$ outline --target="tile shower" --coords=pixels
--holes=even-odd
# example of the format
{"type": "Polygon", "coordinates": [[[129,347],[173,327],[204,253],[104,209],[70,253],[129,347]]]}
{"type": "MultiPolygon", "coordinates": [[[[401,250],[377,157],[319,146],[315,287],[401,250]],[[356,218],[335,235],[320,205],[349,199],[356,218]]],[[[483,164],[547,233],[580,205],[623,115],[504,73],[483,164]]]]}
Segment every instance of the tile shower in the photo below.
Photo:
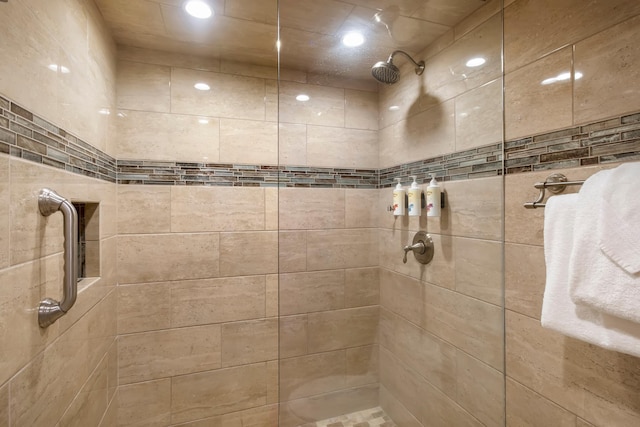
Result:
{"type": "Polygon", "coordinates": [[[282,67],[279,78],[275,68],[114,44],[100,11],[92,2],[41,3],[30,0],[0,2],[0,200],[0,325],[0,426],[124,426],[133,425],[246,426],[349,425],[343,415],[353,413],[354,425],[447,426],[470,425],[528,425],[627,426],[640,421],[638,360],[568,339],[540,327],[539,317],[544,278],[541,212],[521,209],[536,192],[532,185],[555,169],[577,180],[618,162],[640,158],[636,73],[617,58],[640,58],[636,44],[640,6],[631,1],[595,1],[587,11],[571,0],[542,6],[523,0],[487,3],[418,54],[428,62],[423,81],[402,66],[402,80],[393,87],[305,73],[282,67]],[[62,275],[61,218],[42,218],[34,213],[37,191],[48,185],[72,200],[98,203],[100,228],[93,256],[101,275],[81,290],[76,307],[49,329],[39,331],[33,310],[42,296],[58,294],[62,275]],[[447,205],[441,218],[395,218],[387,213],[392,177],[418,175],[421,183],[433,171],[444,181],[447,205]],[[421,229],[433,235],[437,253],[430,266],[402,262],[402,247],[421,229]],[[221,97],[214,103],[192,89],[193,80],[207,80],[221,97]],[[480,52],[489,61],[481,70],[462,73],[467,56],[480,52]],[[570,69],[582,72],[567,83],[540,85],[540,81],[570,69]],[[303,91],[320,102],[300,109],[292,99],[303,91]],[[69,64],[70,74],[46,68],[51,64],[69,64]],[[504,18],[504,73],[500,62],[504,18]],[[575,21],[564,19],[567,11],[576,11],[575,21]]]}

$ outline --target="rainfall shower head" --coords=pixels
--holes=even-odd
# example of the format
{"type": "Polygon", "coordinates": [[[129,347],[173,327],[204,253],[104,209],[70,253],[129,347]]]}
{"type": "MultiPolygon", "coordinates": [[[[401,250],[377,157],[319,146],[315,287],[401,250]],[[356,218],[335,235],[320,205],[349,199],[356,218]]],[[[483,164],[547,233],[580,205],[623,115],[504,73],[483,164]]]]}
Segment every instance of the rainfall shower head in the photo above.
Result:
{"type": "Polygon", "coordinates": [[[400,72],[397,66],[393,65],[393,57],[397,54],[402,54],[411,60],[416,65],[415,72],[417,75],[421,75],[424,71],[425,65],[424,61],[417,62],[409,55],[405,51],[397,50],[391,54],[386,62],[384,61],[377,62],[372,68],[372,76],[379,82],[387,84],[393,84],[400,80],[400,72]]]}

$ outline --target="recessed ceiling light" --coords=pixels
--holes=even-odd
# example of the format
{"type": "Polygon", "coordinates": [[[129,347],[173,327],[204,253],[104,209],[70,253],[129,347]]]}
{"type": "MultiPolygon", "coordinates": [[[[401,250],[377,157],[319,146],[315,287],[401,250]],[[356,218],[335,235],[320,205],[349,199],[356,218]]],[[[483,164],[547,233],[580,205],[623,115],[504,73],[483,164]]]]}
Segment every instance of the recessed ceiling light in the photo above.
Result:
{"type": "Polygon", "coordinates": [[[401,108],[397,105],[393,105],[389,107],[389,111],[397,111],[401,108]]]}
{"type": "Polygon", "coordinates": [[[192,16],[201,19],[205,19],[210,17],[214,14],[211,8],[207,3],[199,0],[189,0],[184,5],[185,11],[192,16]]]}
{"type": "Polygon", "coordinates": [[[469,67],[477,67],[482,65],[486,63],[486,59],[481,57],[470,58],[466,63],[466,66],[469,67]]]}
{"type": "Polygon", "coordinates": [[[66,74],[70,73],[70,71],[67,67],[58,65],[56,64],[49,64],[47,68],[55,72],[60,72],[64,74],[66,74]]]}
{"type": "Polygon", "coordinates": [[[208,84],[201,82],[194,84],[194,88],[201,91],[206,91],[210,90],[210,86],[208,84]]]}
{"type": "Polygon", "coordinates": [[[310,100],[310,97],[308,95],[304,94],[300,94],[296,96],[296,100],[301,102],[305,102],[310,100]]]}
{"type": "Polygon", "coordinates": [[[363,44],[365,40],[363,35],[359,32],[353,31],[345,34],[342,39],[342,42],[345,46],[350,47],[355,47],[359,46],[363,44]]]}

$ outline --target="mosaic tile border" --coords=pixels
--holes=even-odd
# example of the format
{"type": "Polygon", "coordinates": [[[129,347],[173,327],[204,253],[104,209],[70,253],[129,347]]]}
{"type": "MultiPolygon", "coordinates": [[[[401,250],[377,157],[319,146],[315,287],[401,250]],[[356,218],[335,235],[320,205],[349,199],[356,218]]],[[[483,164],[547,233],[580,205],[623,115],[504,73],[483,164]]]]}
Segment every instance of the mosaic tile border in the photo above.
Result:
{"type": "Polygon", "coordinates": [[[272,187],[333,188],[355,188],[368,189],[393,187],[398,176],[405,185],[414,174],[419,183],[429,182],[431,172],[441,181],[452,181],[591,165],[640,160],[640,113],[624,115],[611,119],[507,141],[504,146],[504,160],[501,143],[494,144],[386,168],[376,169],[334,168],[148,161],[138,160],[117,160],[79,138],[0,95],[0,152],[19,158],[86,176],[121,184],[272,187]]]}
{"type": "Polygon", "coordinates": [[[54,167],[63,170],[115,183],[117,174],[116,167],[116,160],[112,157],[82,140],[6,98],[0,96],[0,152],[37,163],[54,167]]]}

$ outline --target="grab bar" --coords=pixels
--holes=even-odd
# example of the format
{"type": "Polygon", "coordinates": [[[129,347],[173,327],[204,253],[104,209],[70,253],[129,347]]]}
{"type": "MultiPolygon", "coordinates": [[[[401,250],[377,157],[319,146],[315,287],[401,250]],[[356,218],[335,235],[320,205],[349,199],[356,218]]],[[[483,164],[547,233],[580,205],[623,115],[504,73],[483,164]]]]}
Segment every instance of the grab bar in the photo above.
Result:
{"type": "Polygon", "coordinates": [[[38,320],[40,328],[46,328],[52,324],[61,317],[65,315],[74,304],[77,297],[77,266],[78,262],[76,254],[76,250],[78,238],[78,217],[77,212],[73,204],[52,190],[46,188],[41,190],[38,200],[38,204],[40,212],[43,216],[48,216],[60,210],[63,214],[64,230],[64,274],[63,299],[59,302],[50,298],[46,298],[40,302],[38,310],[38,320]]]}

